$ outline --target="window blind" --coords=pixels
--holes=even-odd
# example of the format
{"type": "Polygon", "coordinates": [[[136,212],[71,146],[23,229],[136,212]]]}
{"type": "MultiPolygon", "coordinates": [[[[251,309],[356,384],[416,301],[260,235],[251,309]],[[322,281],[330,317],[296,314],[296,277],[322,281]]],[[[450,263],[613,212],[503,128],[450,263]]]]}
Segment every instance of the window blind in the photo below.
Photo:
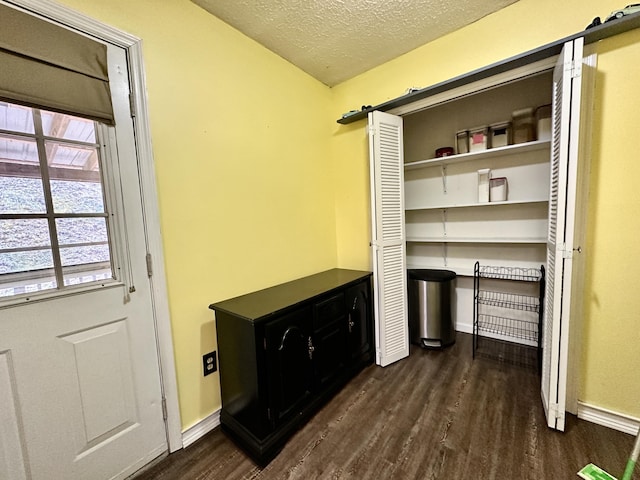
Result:
{"type": "Polygon", "coordinates": [[[114,118],[108,81],[107,49],[105,45],[67,29],[0,3],[0,98],[32,107],[41,107],[63,113],[85,117],[113,125],[114,118]]]}

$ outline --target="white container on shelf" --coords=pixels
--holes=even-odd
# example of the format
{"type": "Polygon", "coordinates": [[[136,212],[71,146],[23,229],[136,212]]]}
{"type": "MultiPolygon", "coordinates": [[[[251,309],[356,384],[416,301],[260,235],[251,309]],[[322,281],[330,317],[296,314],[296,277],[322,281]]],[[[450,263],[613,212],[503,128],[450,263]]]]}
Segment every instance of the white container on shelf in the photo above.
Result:
{"type": "Polygon", "coordinates": [[[483,151],[487,149],[488,143],[488,127],[484,126],[469,130],[469,152],[474,152],[483,151]]]}
{"type": "Polygon", "coordinates": [[[511,122],[504,122],[502,123],[494,124],[489,127],[490,133],[490,147],[493,148],[503,147],[511,144],[511,122]]]}
{"type": "Polygon", "coordinates": [[[456,144],[457,154],[464,154],[469,153],[469,133],[467,130],[463,130],[456,133],[456,144]]]}
{"type": "Polygon", "coordinates": [[[552,134],[551,130],[552,126],[551,121],[551,115],[552,109],[551,105],[543,105],[545,106],[538,107],[535,112],[537,125],[537,140],[551,140],[551,136],[552,134]]]}
{"type": "Polygon", "coordinates": [[[490,177],[491,169],[479,169],[478,172],[478,203],[485,203],[489,202],[489,189],[490,177]]]}
{"type": "Polygon", "coordinates": [[[506,177],[498,177],[494,178],[491,178],[489,182],[490,186],[490,201],[495,202],[506,201],[508,194],[508,185],[506,177]]]}

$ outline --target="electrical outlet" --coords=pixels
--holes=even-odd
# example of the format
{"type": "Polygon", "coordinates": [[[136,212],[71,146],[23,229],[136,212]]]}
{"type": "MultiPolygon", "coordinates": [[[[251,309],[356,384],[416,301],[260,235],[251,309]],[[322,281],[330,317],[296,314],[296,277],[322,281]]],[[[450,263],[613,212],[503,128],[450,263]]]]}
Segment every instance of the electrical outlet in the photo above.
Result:
{"type": "Polygon", "coordinates": [[[214,351],[207,354],[203,355],[203,375],[206,376],[217,371],[217,367],[216,352],[214,351]]]}

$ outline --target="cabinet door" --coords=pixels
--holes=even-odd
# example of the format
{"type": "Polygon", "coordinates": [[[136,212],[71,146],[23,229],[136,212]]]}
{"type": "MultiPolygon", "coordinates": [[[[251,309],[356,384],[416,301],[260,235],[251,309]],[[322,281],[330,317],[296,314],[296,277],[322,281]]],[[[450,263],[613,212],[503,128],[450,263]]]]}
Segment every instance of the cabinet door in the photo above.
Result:
{"type": "Polygon", "coordinates": [[[305,308],[285,315],[268,323],[265,327],[265,333],[267,349],[267,374],[269,394],[269,419],[274,426],[287,417],[296,414],[310,396],[313,376],[310,347],[311,337],[311,308],[305,308]]]}
{"type": "Polygon", "coordinates": [[[340,292],[314,305],[313,359],[316,389],[320,390],[343,374],[346,359],[347,341],[347,329],[344,293],[340,292]]]}
{"type": "Polygon", "coordinates": [[[348,289],[345,296],[347,311],[348,343],[349,362],[353,363],[357,362],[361,359],[366,361],[371,358],[372,348],[371,307],[371,289],[369,281],[365,281],[348,289]]]}

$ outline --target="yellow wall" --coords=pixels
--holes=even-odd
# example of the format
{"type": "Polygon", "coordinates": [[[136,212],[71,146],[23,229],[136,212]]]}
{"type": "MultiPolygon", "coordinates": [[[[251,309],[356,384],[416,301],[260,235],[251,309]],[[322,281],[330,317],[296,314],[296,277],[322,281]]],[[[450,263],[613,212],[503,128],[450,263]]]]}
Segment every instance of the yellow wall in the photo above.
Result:
{"type": "Polygon", "coordinates": [[[64,0],[68,6],[143,39],[153,148],[157,179],[182,422],[185,429],[220,408],[219,375],[202,376],[202,355],[216,348],[213,314],[207,307],[211,303],[337,266],[335,212],[328,137],[332,126],[329,117],[330,89],[187,0],[64,0]]]}
{"type": "MultiPolygon", "coordinates": [[[[638,126],[640,122],[640,97],[637,86],[640,75],[640,32],[632,32],[600,43],[597,48],[599,59],[593,130],[594,149],[588,219],[586,281],[584,295],[584,329],[580,359],[579,401],[640,419],[640,379],[638,353],[640,345],[640,296],[633,289],[638,283],[635,273],[640,269],[640,260],[634,249],[640,235],[640,192],[638,188],[640,164],[637,154],[638,126]]],[[[366,105],[375,105],[402,95],[408,87],[425,87],[521,53],[580,31],[596,16],[604,17],[622,4],[615,0],[573,0],[561,2],[549,0],[521,0],[516,3],[467,27],[423,46],[334,88],[333,115],[335,120],[343,112],[366,105]]],[[[370,237],[368,169],[365,160],[368,154],[365,132],[366,120],[344,126],[333,123],[332,147],[336,164],[338,257],[341,265],[368,268],[371,261],[366,247],[370,237]]]]}
{"type": "Polygon", "coordinates": [[[588,259],[584,295],[585,321],[581,394],[584,402],[640,418],[640,298],[636,273],[640,270],[640,256],[637,251],[640,235],[640,160],[637,146],[640,122],[640,97],[638,87],[640,76],[640,31],[634,31],[602,41],[598,46],[598,63],[593,121],[593,139],[587,245],[588,259]]]}

